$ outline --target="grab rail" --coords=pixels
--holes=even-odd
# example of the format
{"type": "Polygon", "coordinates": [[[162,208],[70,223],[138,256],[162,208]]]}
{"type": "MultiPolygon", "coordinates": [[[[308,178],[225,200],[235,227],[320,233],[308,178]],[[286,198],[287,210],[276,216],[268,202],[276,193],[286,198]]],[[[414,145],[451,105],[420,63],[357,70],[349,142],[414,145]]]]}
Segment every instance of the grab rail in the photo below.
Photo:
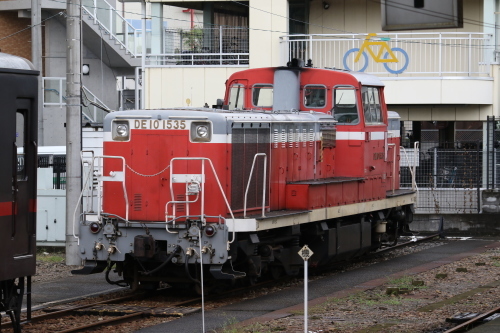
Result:
{"type": "Polygon", "coordinates": [[[102,208],[101,193],[100,193],[103,181],[109,181],[122,182],[123,192],[124,190],[124,196],[126,207],[126,212],[125,219],[128,223],[129,217],[129,205],[126,187],[125,169],[126,165],[125,158],[120,156],[112,156],[105,155],[101,156],[96,156],[93,158],[98,160],[98,166],[99,174],[97,174],[97,178],[100,183],[98,187],[98,210],[97,215],[100,220],[102,208]],[[109,176],[103,176],[103,169],[101,165],[101,161],[105,158],[116,159],[120,159],[122,162],[122,171],[111,171],[109,176]]]}
{"type": "Polygon", "coordinates": [[[265,217],[265,198],[266,182],[267,160],[267,155],[264,153],[258,153],[254,155],[254,157],[247,185],[244,198],[244,217],[247,217],[246,214],[247,197],[249,188],[250,186],[250,181],[251,181],[254,168],[256,160],[258,156],[264,156],[264,172],[263,179],[262,210],[262,217],[265,217]]]}
{"type": "MultiPolygon", "coordinates": [[[[209,158],[199,157],[178,157],[176,158],[172,158],[170,162],[170,190],[171,198],[174,198],[173,183],[180,183],[183,179],[187,179],[187,177],[192,177],[197,175],[187,174],[174,174],[174,162],[178,160],[192,160],[190,161],[197,160],[202,162],[202,181],[200,182],[201,186],[201,212],[200,216],[203,224],[205,224],[204,206],[205,202],[205,193],[204,189],[205,177],[205,161],[208,161],[213,172],[214,176],[226,205],[229,212],[234,223],[235,218],[221,184],[216,172],[215,168],[212,162],[209,158]],[[179,181],[174,177],[180,177],[181,181],[179,181]]],[[[233,237],[231,241],[228,241],[228,247],[229,249],[229,244],[233,243],[235,239],[235,231],[233,228],[233,237]]],[[[165,214],[168,215],[167,207],[170,202],[166,204],[166,208],[165,214]]],[[[168,222],[167,224],[167,232],[168,230],[168,222]]],[[[175,215],[174,216],[174,222],[175,220],[175,215]]],[[[173,213],[175,214],[175,209],[173,213]]],[[[189,182],[184,181],[185,183],[189,182]]]]}

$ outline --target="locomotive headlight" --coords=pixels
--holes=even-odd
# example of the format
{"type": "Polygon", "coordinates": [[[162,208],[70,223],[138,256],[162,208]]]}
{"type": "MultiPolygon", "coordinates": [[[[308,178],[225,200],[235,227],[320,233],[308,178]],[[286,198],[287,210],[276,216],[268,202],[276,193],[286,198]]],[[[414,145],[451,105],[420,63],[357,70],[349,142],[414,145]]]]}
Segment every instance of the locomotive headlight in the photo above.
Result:
{"type": "Polygon", "coordinates": [[[114,121],[112,124],[112,139],[116,141],[128,141],[129,139],[130,134],[129,125],[128,121],[124,121],[120,120],[121,121],[114,121]]]}
{"type": "Polygon", "coordinates": [[[123,137],[127,136],[128,134],[128,129],[127,125],[123,124],[118,124],[116,128],[116,132],[118,136],[123,137]]]}
{"type": "Polygon", "coordinates": [[[197,136],[201,138],[205,138],[208,137],[208,126],[202,125],[201,125],[196,128],[197,136]]]}
{"type": "Polygon", "coordinates": [[[195,122],[191,123],[191,141],[196,142],[210,142],[211,140],[211,123],[207,122],[195,122]]]}

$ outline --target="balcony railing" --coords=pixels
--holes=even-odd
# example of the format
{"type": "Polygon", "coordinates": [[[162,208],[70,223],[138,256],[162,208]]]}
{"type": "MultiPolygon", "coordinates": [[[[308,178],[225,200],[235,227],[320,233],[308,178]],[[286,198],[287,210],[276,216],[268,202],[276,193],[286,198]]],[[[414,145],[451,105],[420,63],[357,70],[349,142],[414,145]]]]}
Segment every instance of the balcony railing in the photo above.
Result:
{"type": "Polygon", "coordinates": [[[166,29],[164,40],[164,54],[149,54],[146,59],[146,65],[154,67],[197,66],[203,67],[218,66],[248,66],[249,52],[249,39],[248,28],[242,27],[231,27],[222,26],[215,28],[197,28],[185,30],[181,29],[166,29]]]}
{"type": "Polygon", "coordinates": [[[306,60],[311,59],[314,67],[348,69],[386,76],[408,76],[412,77],[425,76],[489,76],[491,59],[493,55],[492,35],[481,33],[387,33],[370,36],[366,34],[330,34],[288,35],[280,38],[282,62],[297,58],[306,60]]]}
{"type": "MultiPolygon", "coordinates": [[[[43,101],[44,107],[59,107],[61,108],[66,106],[66,98],[64,94],[66,90],[66,78],[58,77],[44,77],[43,80],[44,100],[43,101]]],[[[82,105],[82,117],[87,120],[93,123],[102,123],[107,112],[91,104],[85,103],[89,105],[87,106],[82,105]]],[[[104,103],[93,94],[90,90],[83,86],[86,98],[91,101],[107,108],[104,103]]]]}

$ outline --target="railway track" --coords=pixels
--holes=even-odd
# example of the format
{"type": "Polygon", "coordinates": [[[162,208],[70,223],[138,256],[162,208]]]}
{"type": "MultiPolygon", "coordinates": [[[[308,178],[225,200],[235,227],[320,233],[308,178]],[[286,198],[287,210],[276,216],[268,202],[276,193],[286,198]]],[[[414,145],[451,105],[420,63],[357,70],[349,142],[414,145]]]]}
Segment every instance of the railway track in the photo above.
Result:
{"type": "Polygon", "coordinates": [[[499,314],[500,312],[500,306],[499,306],[481,314],[455,327],[444,332],[445,333],[455,333],[464,332],[472,328],[473,327],[478,326],[485,323],[484,322],[483,320],[495,314],[499,314]]]}
{"type": "MultiPolygon", "coordinates": [[[[79,332],[104,326],[111,324],[117,324],[145,316],[180,316],[191,312],[198,311],[198,308],[188,308],[187,306],[199,302],[200,298],[195,298],[178,302],[171,302],[160,308],[154,307],[127,305],[122,303],[132,302],[136,302],[148,297],[148,293],[143,293],[137,294],[133,294],[114,298],[82,305],[59,305],[44,311],[51,311],[40,315],[32,316],[30,322],[24,322],[23,331],[28,332],[47,332],[60,333],[79,332]],[[95,317],[94,321],[89,320],[82,324],[75,324],[75,320],[63,320],[66,318],[73,318],[77,315],[87,315],[87,319],[95,317]],[[63,327],[56,328],[54,322],[63,327]]],[[[11,328],[11,323],[7,322],[2,324],[2,328],[11,328]]]]}
{"type": "MultiPolygon", "coordinates": [[[[29,323],[25,322],[23,330],[27,332],[45,332],[64,333],[85,331],[90,329],[94,329],[108,325],[115,325],[129,321],[139,319],[145,317],[172,317],[181,316],[200,310],[202,300],[200,297],[196,297],[181,301],[173,301],[165,302],[159,307],[128,305],[123,303],[138,302],[149,297],[147,293],[133,294],[113,298],[82,305],[61,305],[54,307],[51,311],[40,315],[32,316],[29,323]],[[87,317],[87,321],[81,325],[74,324],[78,320],[65,320],[62,318],[72,318],[83,315],[87,317]],[[54,321],[60,322],[67,322],[66,327],[54,329],[54,321]],[[44,326],[49,326],[49,329],[44,329],[44,326]]],[[[251,291],[271,287],[290,280],[293,278],[288,277],[281,279],[264,281],[253,285],[232,289],[216,295],[211,295],[208,301],[211,302],[227,298],[240,296],[251,291]]],[[[392,247],[385,248],[374,253],[377,255],[383,254],[398,249],[432,240],[440,235],[436,234],[430,236],[398,244],[392,247]]],[[[7,329],[11,327],[9,322],[2,324],[2,327],[7,329]]],[[[169,292],[167,288],[164,292],[169,292]]],[[[365,259],[370,256],[364,256],[365,259]]]]}
{"type": "MultiPolygon", "coordinates": [[[[62,304],[49,308],[45,309],[43,314],[32,316],[29,322],[23,321],[23,331],[28,332],[44,332],[59,333],[80,332],[101,327],[112,324],[115,325],[145,317],[177,317],[201,310],[202,297],[194,297],[186,300],[162,302],[162,306],[147,306],[123,304],[126,303],[136,303],[149,298],[151,293],[134,293],[132,294],[113,298],[81,305],[62,304]],[[63,320],[66,318],[73,318],[76,316],[86,316],[87,322],[81,325],[74,324],[75,320],[63,320]],[[54,329],[56,320],[61,327],[63,322],[67,323],[66,327],[54,329]]],[[[234,297],[253,290],[276,284],[276,281],[265,281],[254,285],[237,288],[215,295],[210,296],[210,302],[230,297],[234,297]]],[[[9,322],[2,323],[2,328],[7,329],[11,329],[13,325],[9,322]]],[[[168,293],[170,288],[160,289],[160,293],[168,293]]]]}
{"type": "Polygon", "coordinates": [[[396,244],[396,245],[390,247],[386,247],[370,254],[376,255],[379,254],[394,251],[394,250],[402,248],[416,244],[426,242],[434,239],[438,237],[442,237],[440,233],[436,233],[438,234],[434,234],[420,238],[412,238],[412,240],[405,242],[396,244]]]}

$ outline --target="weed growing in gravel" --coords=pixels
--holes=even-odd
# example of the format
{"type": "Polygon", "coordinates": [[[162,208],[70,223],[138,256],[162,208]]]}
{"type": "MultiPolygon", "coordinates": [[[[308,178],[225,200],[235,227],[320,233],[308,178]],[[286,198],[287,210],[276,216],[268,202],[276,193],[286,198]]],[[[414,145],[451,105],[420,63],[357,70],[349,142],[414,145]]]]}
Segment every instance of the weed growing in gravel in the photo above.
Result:
{"type": "Polygon", "coordinates": [[[65,253],[59,249],[40,247],[41,248],[37,248],[37,253],[36,257],[37,261],[43,262],[54,263],[64,263],[65,261],[65,253]]]}
{"type": "Polygon", "coordinates": [[[254,324],[243,327],[230,327],[237,323],[237,321],[234,317],[230,319],[226,320],[223,326],[220,330],[214,330],[211,332],[218,333],[270,333],[283,331],[283,333],[286,329],[281,330],[281,328],[279,327],[271,329],[259,323],[254,324]]]}
{"type": "Polygon", "coordinates": [[[404,276],[400,278],[392,279],[388,280],[387,285],[392,286],[399,288],[418,289],[423,289],[427,287],[425,285],[421,286],[417,286],[413,285],[414,277],[410,276],[404,276]]]}

